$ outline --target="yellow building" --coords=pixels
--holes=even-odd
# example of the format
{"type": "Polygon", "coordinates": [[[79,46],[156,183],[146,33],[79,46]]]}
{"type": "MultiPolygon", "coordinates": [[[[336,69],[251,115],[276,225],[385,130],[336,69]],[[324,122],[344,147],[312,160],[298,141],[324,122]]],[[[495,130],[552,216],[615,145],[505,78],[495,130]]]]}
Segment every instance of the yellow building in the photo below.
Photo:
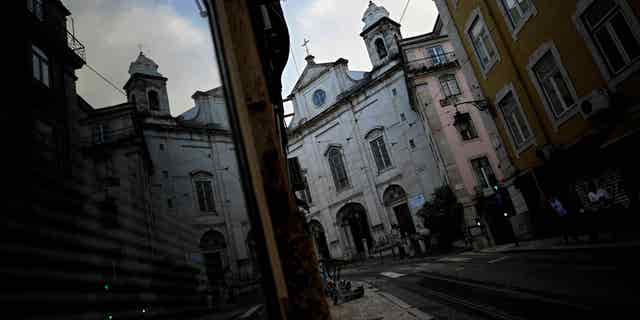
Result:
{"type": "Polygon", "coordinates": [[[547,209],[545,198],[556,193],[570,210],[589,209],[587,194],[591,182],[606,189],[615,198],[615,204],[621,208],[637,207],[638,199],[638,155],[627,152],[638,138],[640,99],[640,1],[621,0],[435,0],[444,26],[453,39],[458,58],[477,95],[489,101],[489,111],[495,119],[504,144],[516,169],[502,183],[506,186],[515,186],[524,194],[527,208],[511,220],[515,228],[532,225],[538,235],[553,234],[555,215],[547,209]]]}

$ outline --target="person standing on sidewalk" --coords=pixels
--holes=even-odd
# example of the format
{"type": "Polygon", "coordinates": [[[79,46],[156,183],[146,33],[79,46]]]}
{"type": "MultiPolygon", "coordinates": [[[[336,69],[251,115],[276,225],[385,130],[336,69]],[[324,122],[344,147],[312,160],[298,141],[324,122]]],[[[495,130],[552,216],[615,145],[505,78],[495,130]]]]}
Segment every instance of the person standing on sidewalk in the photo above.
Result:
{"type": "Polygon", "coordinates": [[[571,227],[570,220],[570,216],[568,212],[564,207],[554,192],[549,198],[549,203],[552,209],[555,211],[559,218],[559,223],[565,244],[569,244],[569,234],[571,233],[570,229],[571,227]]]}
{"type": "MultiPolygon", "coordinates": [[[[593,181],[589,183],[588,199],[590,204],[591,209],[591,213],[590,224],[589,222],[591,232],[590,237],[590,241],[598,241],[598,231],[599,226],[602,222],[604,213],[610,206],[611,201],[611,197],[607,191],[603,187],[597,186],[593,181]]],[[[612,217],[604,217],[609,219],[612,217]]]]}

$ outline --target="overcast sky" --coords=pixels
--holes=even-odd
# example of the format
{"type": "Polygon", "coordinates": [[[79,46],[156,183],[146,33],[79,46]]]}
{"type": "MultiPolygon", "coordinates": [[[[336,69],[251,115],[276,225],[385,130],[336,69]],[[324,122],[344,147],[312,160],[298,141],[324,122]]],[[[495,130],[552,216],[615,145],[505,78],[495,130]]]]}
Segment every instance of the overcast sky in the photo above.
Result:
{"type": "MultiPolygon", "coordinates": [[[[175,117],[193,106],[191,95],[197,90],[207,90],[220,85],[207,21],[199,16],[194,0],[63,0],[73,14],[76,36],[87,48],[87,63],[111,80],[118,88],[122,88],[129,76],[127,72],[130,63],[137,57],[140,44],[145,54],[159,65],[159,72],[169,79],[167,83],[172,113],[175,117]]],[[[317,62],[334,61],[340,57],[349,60],[350,69],[366,71],[372,68],[360,34],[363,24],[361,18],[370,0],[287,0],[283,5],[289,28],[291,43],[291,52],[295,57],[296,66],[291,55],[283,77],[284,96],[288,95],[304,66],[306,53],[302,43],[305,38],[310,40],[309,47],[317,62]]],[[[78,74],[79,80],[77,84],[79,94],[97,108],[125,102],[125,97],[85,67],[78,74]]],[[[433,0],[411,0],[401,23],[403,36],[407,37],[429,32],[435,21],[437,13],[433,0]]],[[[406,0],[376,0],[376,4],[385,6],[394,20],[399,22],[406,0]]]]}

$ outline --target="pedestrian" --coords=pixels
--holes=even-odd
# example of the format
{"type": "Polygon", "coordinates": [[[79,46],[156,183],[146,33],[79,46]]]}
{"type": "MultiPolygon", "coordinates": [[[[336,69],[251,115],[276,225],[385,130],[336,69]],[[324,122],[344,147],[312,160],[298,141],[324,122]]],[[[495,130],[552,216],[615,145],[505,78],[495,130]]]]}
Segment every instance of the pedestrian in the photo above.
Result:
{"type": "Polygon", "coordinates": [[[569,235],[570,231],[569,214],[555,193],[552,193],[549,199],[549,203],[552,209],[555,211],[559,218],[559,224],[564,241],[565,245],[569,243],[569,235]]]}
{"type": "MultiPolygon", "coordinates": [[[[590,224],[589,222],[591,232],[590,237],[590,241],[593,242],[598,240],[598,232],[599,226],[602,222],[604,213],[610,206],[611,198],[610,194],[603,188],[595,183],[596,182],[590,181],[588,187],[588,197],[590,208],[590,224]]],[[[610,216],[605,218],[611,218],[610,216]]]]}

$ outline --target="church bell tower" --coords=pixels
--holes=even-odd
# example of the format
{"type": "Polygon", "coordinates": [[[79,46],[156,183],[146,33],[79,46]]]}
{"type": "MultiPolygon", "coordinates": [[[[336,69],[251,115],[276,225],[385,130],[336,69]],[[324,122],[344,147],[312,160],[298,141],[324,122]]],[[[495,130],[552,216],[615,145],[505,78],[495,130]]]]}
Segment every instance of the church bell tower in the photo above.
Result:
{"type": "Polygon", "coordinates": [[[398,40],[402,39],[400,28],[400,24],[389,18],[389,12],[382,6],[378,6],[370,1],[368,7],[365,11],[362,20],[365,24],[360,35],[364,40],[368,53],[374,69],[399,56],[398,40]]]}
{"type": "Polygon", "coordinates": [[[124,87],[127,95],[127,101],[136,103],[138,111],[144,111],[156,116],[170,115],[169,103],[166,84],[167,80],[163,75],[158,72],[158,65],[151,59],[140,52],[136,60],[131,63],[128,71],[131,76],[124,87]]]}

